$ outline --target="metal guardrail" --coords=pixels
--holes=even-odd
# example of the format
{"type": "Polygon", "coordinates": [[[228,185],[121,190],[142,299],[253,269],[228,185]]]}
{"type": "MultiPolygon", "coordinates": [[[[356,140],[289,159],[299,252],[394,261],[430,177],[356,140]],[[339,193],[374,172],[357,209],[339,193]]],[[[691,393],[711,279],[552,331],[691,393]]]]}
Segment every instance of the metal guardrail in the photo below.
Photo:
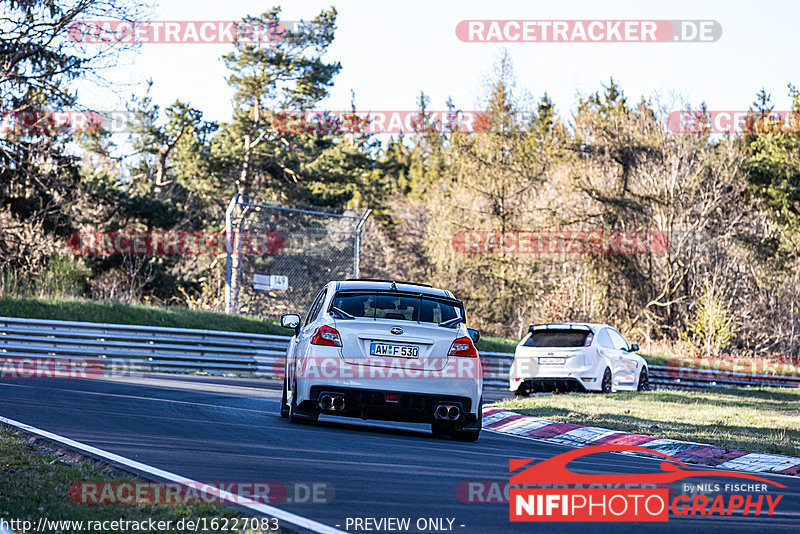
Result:
{"type": "Polygon", "coordinates": [[[765,386],[774,387],[800,387],[800,376],[782,375],[763,375],[711,369],[680,368],[650,365],[650,382],[660,389],[690,389],[711,387],[732,388],[765,386]]]}
{"type": "MultiPolygon", "coordinates": [[[[288,344],[288,336],[267,335],[162,327],[0,317],[0,356],[7,358],[21,358],[37,356],[97,358],[111,374],[124,374],[128,372],[190,372],[214,374],[233,374],[264,377],[276,376],[288,344]]],[[[485,384],[488,388],[508,389],[508,371],[514,354],[500,353],[481,353],[486,373],[485,384]]]]}
{"type": "Polygon", "coordinates": [[[500,389],[509,390],[509,371],[514,358],[514,353],[486,352],[480,352],[479,354],[482,361],[484,376],[484,387],[495,389],[500,389]]]}
{"type": "MultiPolygon", "coordinates": [[[[654,365],[649,365],[649,380],[651,385],[659,389],[692,389],[712,387],[731,388],[764,386],[779,387],[800,387],[800,376],[762,375],[707,369],[677,368],[654,365]]],[[[512,353],[481,352],[481,356],[484,360],[484,384],[489,387],[500,389],[508,389],[509,385],[508,376],[509,370],[514,358],[512,353]]]]}
{"type": "Polygon", "coordinates": [[[251,334],[220,331],[112,324],[0,317],[0,356],[8,358],[22,358],[34,356],[97,358],[103,362],[106,369],[117,374],[128,372],[193,372],[215,374],[235,373],[256,376],[274,376],[275,359],[285,356],[288,338],[284,336],[251,334]]]}
{"type": "MultiPolygon", "coordinates": [[[[288,340],[287,336],[254,334],[192,329],[0,317],[0,358],[21,358],[39,356],[86,358],[96,358],[110,374],[123,374],[131,372],[190,372],[214,374],[232,374],[271,378],[280,374],[288,340]]],[[[712,387],[782,386],[800,387],[800,376],[759,375],[711,370],[671,368],[650,365],[650,383],[660,389],[682,389],[712,387]]],[[[508,373],[514,357],[513,353],[481,352],[485,386],[490,389],[508,389],[508,373]]]]}

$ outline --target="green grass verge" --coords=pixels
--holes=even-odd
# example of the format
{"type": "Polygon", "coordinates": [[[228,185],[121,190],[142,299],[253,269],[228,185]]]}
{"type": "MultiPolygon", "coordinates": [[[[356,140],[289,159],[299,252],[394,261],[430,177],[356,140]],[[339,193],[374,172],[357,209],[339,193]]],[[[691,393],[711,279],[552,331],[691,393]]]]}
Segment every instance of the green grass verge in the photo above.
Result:
{"type": "Polygon", "coordinates": [[[519,339],[487,336],[482,336],[476,345],[477,349],[482,352],[500,352],[513,353],[517,344],[519,343],[519,339]]]}
{"type": "Polygon", "coordinates": [[[594,394],[570,394],[511,399],[497,403],[500,407],[527,415],[553,420],[672,439],[698,442],[751,452],[773,453],[800,456],[800,390],[791,388],[749,388],[745,389],[708,389],[700,391],[678,391],[620,392],[606,395],[594,394]]]}
{"type": "Polygon", "coordinates": [[[641,356],[651,365],[665,366],[670,359],[674,357],[674,356],[663,354],[648,354],[639,352],[638,354],[641,356]]]}
{"type": "MultiPolygon", "coordinates": [[[[165,505],[122,505],[118,504],[92,505],[75,503],[69,497],[70,486],[75,482],[126,481],[136,481],[140,479],[113,470],[99,463],[80,460],[67,460],[39,450],[33,445],[17,439],[7,427],[0,426],[0,518],[31,521],[35,524],[43,517],[53,520],[88,521],[113,521],[122,519],[130,521],[172,521],[174,526],[180,519],[217,518],[248,517],[244,512],[217,504],[165,505]]],[[[157,530],[141,530],[138,532],[161,532],[157,530]]],[[[61,532],[74,532],[74,529],[66,529],[61,532]]]]}
{"type": "Polygon", "coordinates": [[[114,302],[102,302],[77,299],[56,299],[0,297],[0,316],[25,318],[92,322],[216,330],[249,333],[287,335],[290,331],[280,327],[276,320],[266,320],[250,316],[230,315],[189,309],[184,307],[160,307],[141,305],[131,305],[114,302]]]}

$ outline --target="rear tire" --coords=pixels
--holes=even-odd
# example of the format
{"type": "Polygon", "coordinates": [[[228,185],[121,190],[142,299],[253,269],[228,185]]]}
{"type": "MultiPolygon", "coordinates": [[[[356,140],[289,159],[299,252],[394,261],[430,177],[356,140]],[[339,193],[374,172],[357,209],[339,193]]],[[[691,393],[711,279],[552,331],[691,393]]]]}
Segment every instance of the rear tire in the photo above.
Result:
{"type": "Polygon", "coordinates": [[[603,378],[601,384],[601,393],[606,394],[611,393],[612,387],[612,377],[610,369],[606,368],[604,372],[603,378]]]}
{"type": "Polygon", "coordinates": [[[483,400],[481,396],[478,405],[477,416],[475,422],[464,425],[470,428],[469,430],[464,430],[463,426],[454,428],[452,436],[454,440],[466,442],[474,442],[478,440],[482,427],[482,414],[483,400]]]}
{"type": "Polygon", "coordinates": [[[280,408],[280,414],[282,418],[289,418],[289,407],[287,403],[287,379],[285,378],[283,382],[281,403],[280,408]]]}
{"type": "Polygon", "coordinates": [[[647,368],[643,367],[641,371],[638,385],[637,390],[640,391],[648,391],[650,388],[649,379],[648,375],[647,368]]]}
{"type": "Polygon", "coordinates": [[[440,423],[432,423],[431,428],[432,434],[436,437],[445,437],[450,436],[452,432],[452,428],[448,425],[440,423]]]}
{"type": "Polygon", "coordinates": [[[480,430],[476,431],[453,431],[453,439],[459,441],[470,442],[474,442],[478,440],[480,434],[480,430]]]}
{"type": "MultiPolygon", "coordinates": [[[[290,424],[310,424],[317,421],[319,414],[315,410],[307,412],[299,409],[296,400],[295,394],[293,393],[293,399],[289,405],[288,416],[290,424]]],[[[296,384],[293,392],[297,391],[296,384]]]]}

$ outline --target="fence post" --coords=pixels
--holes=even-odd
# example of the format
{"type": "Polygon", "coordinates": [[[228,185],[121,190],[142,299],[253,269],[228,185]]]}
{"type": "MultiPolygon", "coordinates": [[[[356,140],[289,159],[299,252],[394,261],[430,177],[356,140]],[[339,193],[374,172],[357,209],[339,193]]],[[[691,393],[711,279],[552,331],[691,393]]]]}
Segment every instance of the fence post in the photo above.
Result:
{"type": "Polygon", "coordinates": [[[233,222],[232,224],[233,213],[238,202],[239,194],[237,193],[232,198],[226,210],[225,219],[226,243],[226,251],[227,255],[226,260],[225,298],[225,313],[232,313],[232,273],[233,269],[232,260],[232,246],[233,222]]]}
{"type": "Polygon", "coordinates": [[[361,243],[361,231],[367,219],[370,215],[372,211],[371,209],[367,209],[362,216],[355,230],[354,259],[354,278],[360,278],[360,263],[361,255],[360,251],[361,243]]]}

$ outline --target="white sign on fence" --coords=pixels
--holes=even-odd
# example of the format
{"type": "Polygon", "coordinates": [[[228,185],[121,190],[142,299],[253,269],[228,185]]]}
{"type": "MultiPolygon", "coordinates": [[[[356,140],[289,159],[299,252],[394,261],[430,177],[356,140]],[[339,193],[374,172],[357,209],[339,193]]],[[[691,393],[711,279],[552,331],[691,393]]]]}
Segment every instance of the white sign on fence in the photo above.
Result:
{"type": "Polygon", "coordinates": [[[285,291],[289,289],[288,276],[274,275],[270,275],[270,284],[273,290],[278,290],[285,291]]]}
{"type": "Polygon", "coordinates": [[[274,290],[285,291],[289,289],[288,277],[280,275],[266,275],[254,274],[254,289],[265,291],[274,290]]]}

